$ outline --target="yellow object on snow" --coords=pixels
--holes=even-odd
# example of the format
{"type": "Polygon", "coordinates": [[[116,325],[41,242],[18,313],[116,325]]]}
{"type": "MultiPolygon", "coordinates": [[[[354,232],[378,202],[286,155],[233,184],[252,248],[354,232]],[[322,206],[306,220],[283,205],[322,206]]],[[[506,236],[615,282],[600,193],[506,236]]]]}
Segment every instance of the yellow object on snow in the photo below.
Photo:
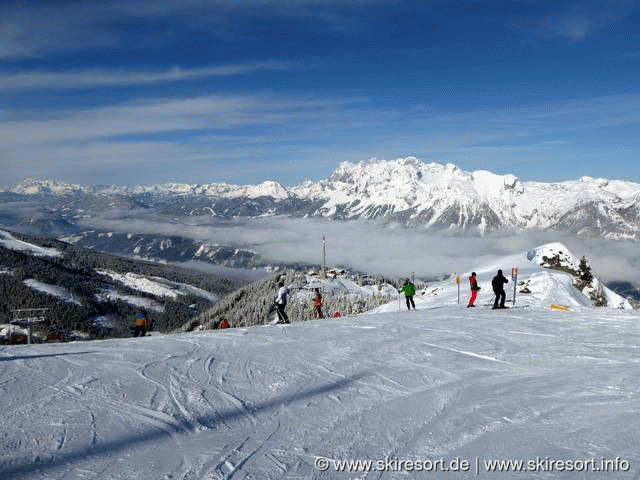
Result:
{"type": "Polygon", "coordinates": [[[562,311],[570,311],[570,309],[568,306],[556,304],[551,304],[550,306],[551,310],[562,311]]]}

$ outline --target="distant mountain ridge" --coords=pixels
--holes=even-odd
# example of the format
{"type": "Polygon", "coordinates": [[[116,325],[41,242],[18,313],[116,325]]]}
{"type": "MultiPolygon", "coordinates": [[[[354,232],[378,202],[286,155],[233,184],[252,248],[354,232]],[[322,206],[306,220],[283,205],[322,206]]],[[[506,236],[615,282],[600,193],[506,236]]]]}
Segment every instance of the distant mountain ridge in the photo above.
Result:
{"type": "Polygon", "coordinates": [[[393,221],[405,226],[436,229],[452,228],[483,233],[499,230],[555,229],[578,234],[618,239],[640,239],[640,183],[585,177],[575,180],[551,183],[522,181],[512,174],[500,175],[484,170],[466,172],[451,164],[425,163],[413,157],[394,160],[372,160],[356,163],[342,162],[327,180],[308,181],[294,187],[285,187],[272,180],[256,185],[232,185],[224,183],[196,184],[171,184],[133,187],[101,186],[84,186],[48,181],[27,180],[3,192],[16,195],[46,195],[89,198],[104,205],[110,198],[161,209],[163,213],[188,215],[206,215],[226,217],[282,215],[324,217],[339,220],[366,218],[393,221]]]}

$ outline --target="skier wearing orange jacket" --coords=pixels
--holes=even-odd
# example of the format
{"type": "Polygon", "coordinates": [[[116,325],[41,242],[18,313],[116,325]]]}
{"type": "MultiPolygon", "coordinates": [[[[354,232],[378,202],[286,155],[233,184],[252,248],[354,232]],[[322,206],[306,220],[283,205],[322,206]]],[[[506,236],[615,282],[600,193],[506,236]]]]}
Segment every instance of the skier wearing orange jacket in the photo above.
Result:
{"type": "Polygon", "coordinates": [[[317,318],[323,318],[324,316],[321,308],[322,306],[322,296],[318,287],[315,290],[315,295],[313,299],[315,312],[317,318]]]}

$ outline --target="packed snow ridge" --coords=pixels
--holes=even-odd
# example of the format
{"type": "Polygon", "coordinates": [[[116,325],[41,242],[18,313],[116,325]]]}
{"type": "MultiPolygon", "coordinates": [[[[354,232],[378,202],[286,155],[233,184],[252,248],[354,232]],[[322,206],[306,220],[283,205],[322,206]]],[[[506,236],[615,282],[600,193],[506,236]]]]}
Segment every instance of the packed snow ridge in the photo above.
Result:
{"type": "MultiPolygon", "coordinates": [[[[502,257],[494,263],[479,266],[475,269],[481,290],[478,296],[478,306],[491,307],[494,299],[491,282],[498,270],[502,270],[509,282],[505,287],[507,305],[539,311],[544,311],[555,308],[576,312],[588,311],[596,307],[590,293],[597,290],[606,301],[606,309],[634,310],[628,299],[617,294],[602,284],[596,277],[593,281],[593,287],[581,290],[576,286],[576,278],[562,269],[577,270],[580,262],[564,244],[555,242],[540,246],[523,253],[502,257]],[[561,270],[548,267],[550,259],[558,259],[561,270]]],[[[416,299],[423,308],[440,308],[466,304],[468,297],[470,272],[465,272],[431,285],[416,294],[416,299]],[[456,284],[459,275],[460,285],[456,284]]],[[[375,309],[373,313],[395,311],[399,308],[405,308],[401,301],[396,304],[388,304],[375,309]]]]}

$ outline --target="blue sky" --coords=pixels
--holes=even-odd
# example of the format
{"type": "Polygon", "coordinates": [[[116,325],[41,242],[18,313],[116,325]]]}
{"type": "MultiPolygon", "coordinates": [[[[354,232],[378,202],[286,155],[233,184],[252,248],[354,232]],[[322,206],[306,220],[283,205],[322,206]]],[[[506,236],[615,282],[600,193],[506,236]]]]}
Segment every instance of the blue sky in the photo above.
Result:
{"type": "Polygon", "coordinates": [[[415,156],[426,162],[453,163],[468,171],[484,169],[503,174],[512,173],[525,180],[560,181],[584,175],[640,181],[640,8],[632,1],[522,1],[264,0],[206,1],[202,0],[24,1],[4,0],[0,6],[0,184],[8,187],[28,177],[86,184],[144,185],[171,182],[206,183],[210,182],[253,183],[274,179],[286,185],[327,178],[340,162],[415,156]]]}

